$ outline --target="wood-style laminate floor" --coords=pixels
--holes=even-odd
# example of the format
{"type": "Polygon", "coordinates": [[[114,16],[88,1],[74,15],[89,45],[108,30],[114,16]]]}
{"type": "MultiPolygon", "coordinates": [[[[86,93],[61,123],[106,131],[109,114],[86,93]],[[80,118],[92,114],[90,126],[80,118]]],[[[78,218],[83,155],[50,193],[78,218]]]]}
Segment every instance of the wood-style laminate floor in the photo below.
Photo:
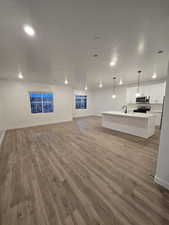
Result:
{"type": "Polygon", "coordinates": [[[169,225],[169,192],[154,183],[153,178],[155,170],[158,151],[159,137],[159,131],[157,130],[156,135],[147,140],[132,136],[112,131],[101,127],[101,119],[97,117],[89,117],[87,118],[77,119],[72,122],[67,122],[58,124],[13,130],[7,131],[6,135],[0,150],[0,225],[169,225]]]}

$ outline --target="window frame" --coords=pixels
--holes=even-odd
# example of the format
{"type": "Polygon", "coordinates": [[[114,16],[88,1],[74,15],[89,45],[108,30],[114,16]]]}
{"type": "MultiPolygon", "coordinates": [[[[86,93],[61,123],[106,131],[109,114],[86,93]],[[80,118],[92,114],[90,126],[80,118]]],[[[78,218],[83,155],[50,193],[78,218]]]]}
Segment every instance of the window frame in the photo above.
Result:
{"type": "Polygon", "coordinates": [[[88,97],[85,93],[84,95],[82,94],[76,94],[75,97],[75,109],[78,110],[87,110],[88,108],[88,102],[87,97],[88,97]],[[77,97],[85,97],[86,101],[86,108],[77,108],[76,105],[77,107],[76,101],[77,97]]]}
{"type": "Polygon", "coordinates": [[[54,113],[54,93],[50,91],[31,91],[28,93],[30,106],[30,111],[31,115],[35,115],[39,114],[43,115],[42,114],[44,115],[50,113],[54,113]],[[43,95],[41,97],[42,111],[43,112],[37,112],[33,113],[32,111],[31,100],[31,94],[39,94],[43,95]],[[43,94],[52,94],[52,111],[48,112],[44,112],[44,103],[43,94]]]}

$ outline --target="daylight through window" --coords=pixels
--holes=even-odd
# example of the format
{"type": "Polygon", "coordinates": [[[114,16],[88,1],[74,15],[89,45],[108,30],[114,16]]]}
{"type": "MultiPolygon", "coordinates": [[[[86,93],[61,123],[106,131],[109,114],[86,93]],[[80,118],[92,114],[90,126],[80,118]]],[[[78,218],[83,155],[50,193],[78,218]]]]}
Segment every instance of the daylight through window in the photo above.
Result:
{"type": "Polygon", "coordinates": [[[75,99],[76,103],[75,101],[76,105],[75,103],[76,109],[87,109],[87,96],[77,95],[76,94],[75,99]]]}
{"type": "Polygon", "coordinates": [[[53,93],[47,93],[35,92],[31,92],[30,94],[29,92],[30,99],[31,109],[31,113],[48,113],[53,112],[53,93]]]}

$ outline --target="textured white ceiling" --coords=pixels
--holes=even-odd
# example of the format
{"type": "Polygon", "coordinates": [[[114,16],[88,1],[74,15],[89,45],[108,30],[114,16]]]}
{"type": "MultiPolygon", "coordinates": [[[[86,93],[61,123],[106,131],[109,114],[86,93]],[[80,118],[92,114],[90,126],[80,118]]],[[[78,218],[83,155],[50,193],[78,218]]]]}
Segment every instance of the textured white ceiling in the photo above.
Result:
{"type": "Polygon", "coordinates": [[[169,0],[163,0],[98,0],[20,0],[1,0],[0,5],[0,78],[5,79],[17,79],[17,75],[18,67],[21,68],[25,80],[43,82],[63,84],[66,75],[74,88],[82,88],[87,81],[89,88],[97,88],[100,79],[105,87],[112,85],[114,75],[122,78],[125,83],[135,82],[137,79],[137,69],[143,70],[142,80],[151,80],[153,72],[157,72],[158,78],[160,79],[164,78],[166,74],[169,52],[169,0]],[[36,38],[29,38],[23,31],[23,24],[30,24],[36,29],[36,38]],[[114,56],[118,58],[117,65],[112,68],[108,65],[114,56]],[[159,49],[165,50],[163,55],[156,55],[159,49]],[[98,54],[98,57],[94,58],[93,54],[98,54]]]}

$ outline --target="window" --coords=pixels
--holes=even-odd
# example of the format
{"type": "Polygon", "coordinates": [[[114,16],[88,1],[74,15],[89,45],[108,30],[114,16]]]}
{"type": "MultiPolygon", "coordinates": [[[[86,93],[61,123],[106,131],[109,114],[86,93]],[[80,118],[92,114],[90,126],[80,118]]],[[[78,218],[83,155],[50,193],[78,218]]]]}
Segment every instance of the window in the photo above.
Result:
{"type": "Polygon", "coordinates": [[[77,95],[75,97],[76,105],[76,109],[87,109],[87,96],[77,95]]]}
{"type": "Polygon", "coordinates": [[[36,113],[48,113],[53,112],[53,93],[45,93],[35,92],[31,92],[30,94],[29,92],[30,99],[31,109],[31,113],[35,114],[36,113]]]}

